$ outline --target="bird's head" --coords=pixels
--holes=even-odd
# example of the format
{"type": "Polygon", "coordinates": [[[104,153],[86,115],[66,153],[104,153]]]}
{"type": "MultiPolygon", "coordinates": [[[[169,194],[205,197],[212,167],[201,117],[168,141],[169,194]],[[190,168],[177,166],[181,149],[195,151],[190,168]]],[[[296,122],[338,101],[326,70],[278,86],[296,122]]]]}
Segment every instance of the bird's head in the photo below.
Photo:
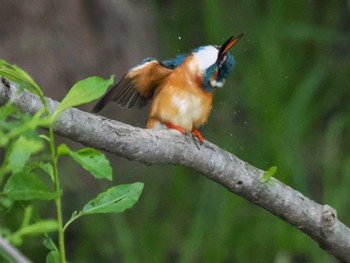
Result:
{"type": "Polygon", "coordinates": [[[200,76],[201,84],[204,90],[208,92],[212,91],[214,88],[223,86],[225,80],[229,73],[233,68],[235,62],[234,57],[230,54],[229,49],[244,35],[242,34],[234,38],[233,36],[228,39],[221,47],[217,47],[212,45],[204,46],[195,49],[192,54],[193,61],[190,65],[190,70],[195,71],[200,76]]]}

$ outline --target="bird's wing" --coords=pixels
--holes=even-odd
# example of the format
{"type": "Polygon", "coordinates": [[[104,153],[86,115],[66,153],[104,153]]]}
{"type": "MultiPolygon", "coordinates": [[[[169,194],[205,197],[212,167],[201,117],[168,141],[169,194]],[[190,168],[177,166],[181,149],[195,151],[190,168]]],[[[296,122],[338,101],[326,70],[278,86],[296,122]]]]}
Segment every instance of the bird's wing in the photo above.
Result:
{"type": "Polygon", "coordinates": [[[155,90],[162,81],[172,72],[173,68],[167,66],[154,59],[147,58],[140,64],[129,70],[120,81],[113,85],[105,95],[100,100],[92,110],[95,113],[100,111],[108,103],[112,101],[114,102],[123,108],[131,108],[133,107],[140,108],[146,105],[148,101],[152,98],[155,90]]]}

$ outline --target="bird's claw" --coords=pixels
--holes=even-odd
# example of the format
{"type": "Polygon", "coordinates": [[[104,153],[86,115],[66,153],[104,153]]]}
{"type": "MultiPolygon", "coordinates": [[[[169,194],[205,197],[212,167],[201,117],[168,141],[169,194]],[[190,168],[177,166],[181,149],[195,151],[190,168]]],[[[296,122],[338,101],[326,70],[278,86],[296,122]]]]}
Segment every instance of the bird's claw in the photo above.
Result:
{"type": "Polygon", "coordinates": [[[203,145],[204,141],[204,139],[201,134],[197,129],[193,129],[191,133],[198,138],[198,139],[200,143],[200,145],[203,145]]]}

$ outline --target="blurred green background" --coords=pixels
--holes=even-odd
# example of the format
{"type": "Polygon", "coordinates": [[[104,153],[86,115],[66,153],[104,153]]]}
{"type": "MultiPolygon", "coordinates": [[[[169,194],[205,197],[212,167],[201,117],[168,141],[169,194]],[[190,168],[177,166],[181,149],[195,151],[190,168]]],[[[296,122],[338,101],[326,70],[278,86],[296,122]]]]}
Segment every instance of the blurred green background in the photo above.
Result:
{"type": "MultiPolygon", "coordinates": [[[[246,34],[232,50],[237,64],[223,88],[216,91],[212,113],[208,123],[200,130],[205,138],[262,170],[274,165],[278,167],[277,178],[321,204],[328,204],[337,209],[339,219],[350,226],[350,144],[348,135],[350,131],[350,1],[304,1],[282,0],[260,1],[256,0],[234,1],[223,0],[211,1],[114,1],[110,0],[96,1],[1,1],[0,20],[0,57],[25,69],[40,84],[46,95],[59,100],[76,81],[90,75],[108,76],[114,74],[119,77],[145,57],[171,58],[203,44],[221,44],[231,35],[246,34]]],[[[135,207],[120,215],[87,217],[73,224],[67,231],[67,251],[70,262],[180,262],[273,262],[277,263],[302,262],[337,262],[312,240],[296,229],[262,209],[229,192],[222,187],[191,170],[177,166],[159,165],[146,166],[109,155],[114,167],[114,184],[141,181],[145,182],[144,193],[135,207]]],[[[85,174],[67,158],[60,165],[64,191],[64,204],[65,218],[110,184],[98,182],[85,174]]],[[[111,104],[101,115],[144,127],[148,110],[123,111],[111,104]]],[[[20,249],[36,262],[43,262],[46,254],[39,238],[29,238],[20,249]]],[[[54,216],[54,210],[38,203],[40,215],[54,216]]],[[[67,142],[73,147],[80,148],[76,143],[67,142]]],[[[91,110],[91,105],[83,109],[91,110]]]]}

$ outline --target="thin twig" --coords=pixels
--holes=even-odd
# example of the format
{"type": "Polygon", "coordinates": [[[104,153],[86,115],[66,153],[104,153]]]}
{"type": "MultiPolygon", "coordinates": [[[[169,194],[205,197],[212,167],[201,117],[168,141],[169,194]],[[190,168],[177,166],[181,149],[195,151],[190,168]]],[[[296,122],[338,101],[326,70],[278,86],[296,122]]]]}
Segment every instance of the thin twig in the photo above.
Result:
{"type": "Polygon", "coordinates": [[[0,248],[14,260],[15,262],[20,263],[28,263],[32,262],[28,259],[17,250],[16,248],[9,244],[10,243],[1,236],[0,237],[0,248]]]}

